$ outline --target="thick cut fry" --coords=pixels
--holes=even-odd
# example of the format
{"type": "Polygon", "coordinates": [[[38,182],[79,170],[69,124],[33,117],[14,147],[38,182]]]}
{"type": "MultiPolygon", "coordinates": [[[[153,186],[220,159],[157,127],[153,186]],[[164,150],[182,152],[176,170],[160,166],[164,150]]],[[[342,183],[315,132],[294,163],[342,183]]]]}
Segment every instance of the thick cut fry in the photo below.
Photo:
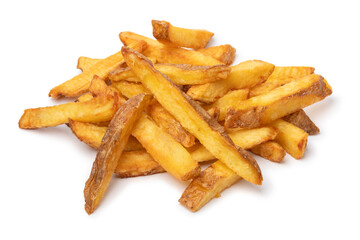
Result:
{"type": "MultiPolygon", "coordinates": [[[[68,97],[76,97],[82,94],[87,92],[94,75],[96,75],[102,78],[105,78],[109,72],[115,69],[123,61],[123,57],[120,51],[98,62],[94,65],[87,71],[85,71],[71,79],[55,87],[49,92],[49,96],[55,98],[59,98],[63,96],[68,97]]],[[[129,46],[141,52],[146,47],[146,43],[143,41],[139,41],[129,46]]]]}
{"type": "Polygon", "coordinates": [[[166,172],[146,151],[142,150],[141,151],[137,151],[123,152],[120,158],[117,166],[115,170],[116,175],[121,178],[127,178],[132,177],[143,176],[166,172]]]}
{"type": "Polygon", "coordinates": [[[275,140],[277,142],[284,148],[286,152],[296,159],[301,159],[305,151],[307,143],[308,133],[290,123],[287,122],[281,119],[279,119],[270,124],[270,126],[277,128],[278,134],[275,140]]]}
{"type": "Polygon", "coordinates": [[[275,66],[272,64],[257,60],[247,61],[231,67],[231,71],[227,79],[220,81],[193,86],[187,91],[187,94],[195,100],[198,100],[207,103],[211,103],[215,101],[219,98],[225,95],[229,90],[234,89],[250,88],[267,80],[267,79],[273,71],[275,66]]]}
{"type": "MultiPolygon", "coordinates": [[[[69,122],[69,126],[76,137],[81,141],[82,141],[91,147],[95,149],[99,149],[102,139],[104,136],[108,127],[99,126],[94,124],[76,121],[70,119],[69,122]]],[[[133,151],[140,150],[144,149],[140,143],[132,136],[130,136],[127,143],[125,148],[124,151],[133,151]]]]}
{"type": "Polygon", "coordinates": [[[162,43],[169,44],[173,46],[191,48],[196,49],[205,48],[209,41],[213,37],[214,33],[204,30],[187,29],[173,26],[169,22],[165,21],[152,20],[153,32],[153,36],[162,43]]]}
{"type": "Polygon", "coordinates": [[[150,61],[147,61],[145,57],[130,48],[122,47],[122,53],[127,64],[141,80],[144,85],[150,90],[159,102],[173,117],[179,121],[181,125],[191,133],[217,158],[222,161],[235,172],[249,181],[255,184],[261,184],[262,180],[261,172],[254,158],[246,151],[240,148],[237,148],[225,132],[224,128],[203,109],[188,96],[180,90],[164,75],[155,69],[150,61]]]}
{"type": "Polygon", "coordinates": [[[199,49],[197,50],[200,52],[204,54],[212,57],[218,60],[227,65],[231,65],[233,62],[235,58],[236,49],[230,45],[228,44],[224,44],[226,45],[221,45],[207,48],[199,49]]]}
{"type": "Polygon", "coordinates": [[[119,36],[124,45],[127,46],[132,43],[133,44],[137,42],[142,40],[146,42],[148,46],[147,49],[142,53],[146,56],[152,59],[156,59],[157,63],[185,64],[207,66],[222,65],[223,63],[207,55],[201,53],[197,51],[174,47],[170,47],[163,44],[157,41],[131,32],[122,32],[119,36]]]}
{"type": "Polygon", "coordinates": [[[178,179],[182,181],[186,181],[192,179],[196,177],[200,174],[201,169],[197,162],[192,159],[188,151],[179,143],[175,140],[167,133],[161,129],[145,114],[140,118],[137,124],[132,133],[143,146],[152,157],[169,173],[178,179]]]}
{"type": "Polygon", "coordinates": [[[325,79],[319,75],[313,74],[304,77],[300,80],[288,83],[265,94],[254,97],[244,101],[240,102],[228,110],[225,120],[225,128],[234,128],[238,127],[245,128],[252,128],[264,125],[283,117],[321,100],[330,95],[333,91],[329,88],[325,79]]]}
{"type": "Polygon", "coordinates": [[[237,175],[227,167],[221,161],[217,161],[212,164],[200,174],[200,176],[191,182],[183,193],[179,201],[183,205],[189,209],[194,212],[199,210],[201,208],[208,202],[219,194],[224,190],[232,185],[242,178],[237,175]]]}
{"type": "Polygon", "coordinates": [[[217,117],[218,121],[223,121],[225,118],[228,108],[235,105],[240,101],[246,100],[248,98],[249,90],[250,89],[240,89],[238,90],[234,90],[229,92],[212,104],[207,111],[208,111],[208,113],[214,117],[215,113],[217,113],[217,117]]]}
{"type": "Polygon", "coordinates": [[[275,68],[273,72],[270,76],[267,81],[254,87],[250,90],[249,97],[253,97],[259,95],[264,94],[276,88],[293,81],[295,80],[314,73],[315,69],[312,67],[275,67],[275,68]]]}
{"type": "Polygon", "coordinates": [[[125,81],[122,81],[118,82],[113,82],[112,85],[113,86],[124,96],[127,98],[130,98],[139,94],[145,93],[149,93],[150,95],[150,91],[144,87],[141,83],[134,83],[125,81]]]}
{"type": "MultiPolygon", "coordinates": [[[[176,84],[181,85],[185,85],[202,84],[216,81],[226,79],[230,72],[231,68],[227,66],[223,65],[207,66],[196,66],[185,64],[155,64],[154,67],[161,72],[166,75],[176,84]]],[[[119,68],[109,73],[109,79],[112,81],[120,81],[124,80],[134,82],[141,82],[132,71],[128,68],[119,68]]]]}
{"type": "Polygon", "coordinates": [[[256,146],[250,149],[251,152],[264,158],[274,162],[282,162],[286,154],[285,150],[281,147],[281,145],[276,142],[272,141],[268,141],[268,142],[263,143],[256,146]]]}
{"type": "Polygon", "coordinates": [[[298,111],[284,117],[282,118],[286,121],[300,128],[306,132],[310,135],[314,135],[319,133],[320,131],[318,127],[315,124],[309,117],[305,112],[305,111],[301,109],[301,110],[298,111]]]}
{"type": "Polygon", "coordinates": [[[85,71],[89,71],[91,67],[103,59],[95,59],[87,57],[84,57],[82,56],[78,58],[78,61],[77,68],[84,72],[85,71]]]}
{"type": "Polygon", "coordinates": [[[143,111],[149,103],[151,99],[151,95],[141,94],[130,99],[121,106],[111,121],[103,139],[95,160],[93,164],[92,170],[88,180],[86,182],[84,191],[85,203],[85,209],[88,214],[90,214],[97,208],[109,184],[113,174],[118,164],[119,159],[125,147],[132,130],[143,111]]]}
{"type": "Polygon", "coordinates": [[[19,127],[27,129],[34,129],[38,128],[55,126],[66,123],[71,119],[78,121],[87,122],[102,122],[111,120],[114,115],[120,104],[117,97],[107,95],[103,95],[84,102],[72,102],[54,106],[31,109],[26,109],[19,122],[19,127]]]}

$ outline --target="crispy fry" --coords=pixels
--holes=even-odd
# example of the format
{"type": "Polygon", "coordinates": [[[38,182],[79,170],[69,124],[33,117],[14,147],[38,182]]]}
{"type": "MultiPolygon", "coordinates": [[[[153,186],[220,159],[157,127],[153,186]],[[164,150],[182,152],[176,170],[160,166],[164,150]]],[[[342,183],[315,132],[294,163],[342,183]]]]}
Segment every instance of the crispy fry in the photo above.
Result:
{"type": "Polygon", "coordinates": [[[201,169],[197,162],[193,160],[187,150],[179,143],[175,140],[167,133],[161,129],[145,114],[140,118],[137,124],[132,133],[143,146],[152,157],[169,173],[178,179],[182,181],[186,181],[192,179],[196,177],[200,174],[201,169]]]}
{"type": "Polygon", "coordinates": [[[78,58],[78,61],[77,68],[84,72],[85,71],[89,71],[91,67],[103,59],[95,59],[87,57],[82,56],[78,58]]]}
{"type": "Polygon", "coordinates": [[[305,111],[301,109],[301,110],[298,111],[283,117],[284,120],[300,128],[306,132],[310,135],[314,135],[319,133],[320,131],[318,127],[315,124],[309,117],[305,112],[305,111]]]}
{"type": "Polygon", "coordinates": [[[153,32],[153,36],[162,43],[169,44],[172,46],[191,48],[196,49],[200,49],[205,47],[214,34],[208,31],[204,30],[187,29],[173,26],[169,22],[165,21],[152,20],[153,32]]]}
{"type": "MultiPolygon", "coordinates": [[[[120,51],[100,61],[94,65],[87,71],[85,71],[71,79],[55,87],[49,92],[49,96],[55,98],[59,98],[63,96],[68,97],[76,97],[82,94],[87,92],[94,75],[96,75],[102,78],[105,78],[109,72],[119,66],[123,60],[123,57],[120,51]]],[[[146,42],[142,41],[139,41],[129,46],[141,52],[146,46],[146,42]]]]}
{"type": "Polygon", "coordinates": [[[212,57],[218,60],[227,65],[231,65],[233,62],[235,58],[236,49],[230,45],[229,44],[225,44],[225,45],[214,46],[212,47],[200,49],[198,49],[198,51],[204,54],[212,57]]]}
{"type": "Polygon", "coordinates": [[[142,150],[138,151],[123,152],[120,158],[117,166],[115,170],[116,175],[121,178],[127,178],[132,177],[143,176],[166,172],[146,151],[142,150]]]}
{"type": "Polygon", "coordinates": [[[130,48],[122,47],[122,53],[127,64],[141,80],[144,85],[150,90],[162,106],[180,122],[182,126],[195,136],[212,154],[228,166],[235,172],[249,181],[255,184],[261,184],[262,180],[261,172],[256,162],[250,154],[241,148],[237,149],[234,144],[225,132],[222,126],[214,119],[203,109],[180,90],[164,75],[155,69],[150,61],[147,61],[145,57],[130,48]]]}
{"type": "Polygon", "coordinates": [[[113,86],[124,96],[128,98],[130,98],[139,94],[146,93],[147,93],[151,94],[149,90],[144,87],[141,83],[136,83],[124,81],[119,81],[121,82],[113,82],[112,85],[113,86]]]}
{"type": "Polygon", "coordinates": [[[26,129],[34,129],[38,128],[56,126],[61,124],[68,123],[69,118],[77,121],[90,122],[96,123],[111,120],[113,116],[118,108],[120,104],[117,97],[107,95],[103,95],[84,102],[72,102],[48,107],[44,107],[32,109],[26,109],[19,122],[19,127],[26,129]]]}
{"type": "Polygon", "coordinates": [[[319,75],[313,74],[304,77],[300,80],[288,83],[265,94],[254,97],[239,103],[228,110],[225,120],[225,128],[234,128],[238,127],[245,128],[252,128],[264,125],[301,109],[323,99],[331,94],[332,92],[324,78],[319,75]]]}
{"type": "Polygon", "coordinates": [[[225,95],[229,90],[234,89],[250,88],[265,81],[270,75],[274,69],[274,65],[272,64],[257,60],[251,61],[246,61],[239,64],[231,67],[231,71],[227,79],[220,81],[193,86],[187,91],[187,94],[195,100],[198,100],[207,103],[211,103],[215,101],[219,98],[225,95]]]}
{"type": "Polygon", "coordinates": [[[92,170],[88,180],[86,182],[84,192],[85,202],[85,209],[88,214],[90,214],[97,208],[109,184],[113,174],[118,164],[119,159],[125,147],[132,130],[143,111],[149,103],[151,99],[151,95],[141,94],[130,99],[121,106],[112,119],[101,144],[95,160],[93,164],[92,170]]]}
{"type": "Polygon", "coordinates": [[[281,147],[281,145],[274,141],[269,141],[264,143],[263,143],[256,146],[250,149],[251,152],[264,158],[274,162],[282,162],[286,154],[285,150],[281,147]]]}
{"type": "MultiPolygon", "coordinates": [[[[223,65],[207,66],[196,66],[185,64],[155,64],[154,67],[161,72],[169,77],[175,84],[182,85],[202,84],[216,81],[226,79],[230,72],[231,68],[227,66],[223,65]]],[[[124,80],[134,82],[141,82],[132,71],[128,68],[119,68],[109,73],[109,79],[112,81],[120,81],[124,80]]]]}
{"type": "Polygon", "coordinates": [[[119,36],[124,45],[127,46],[132,43],[135,43],[141,40],[145,41],[148,45],[147,49],[142,53],[147,57],[152,59],[156,59],[157,63],[185,64],[207,66],[222,65],[223,63],[209,56],[193,50],[189,50],[181,48],[171,47],[164,45],[157,41],[131,32],[121,32],[119,36]]]}
{"type": "Polygon", "coordinates": [[[93,95],[89,92],[87,93],[86,93],[77,98],[78,99],[74,102],[83,102],[88,101],[92,99],[93,99],[93,95]]]}
{"type": "Polygon", "coordinates": [[[259,95],[264,94],[272,90],[285,84],[296,80],[303,77],[314,73],[315,69],[312,67],[275,67],[274,71],[273,72],[269,77],[267,81],[254,87],[250,90],[249,97],[253,97],[259,95]]]}

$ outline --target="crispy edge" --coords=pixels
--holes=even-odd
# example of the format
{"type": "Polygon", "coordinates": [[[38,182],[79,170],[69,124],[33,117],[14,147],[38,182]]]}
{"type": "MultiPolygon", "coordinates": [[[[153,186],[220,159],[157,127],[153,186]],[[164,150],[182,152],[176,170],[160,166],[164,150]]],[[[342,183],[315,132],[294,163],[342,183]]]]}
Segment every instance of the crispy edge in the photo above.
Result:
{"type": "Polygon", "coordinates": [[[286,152],[281,146],[281,145],[274,141],[269,141],[264,143],[263,143],[256,146],[250,149],[251,152],[264,158],[270,160],[270,161],[279,163],[282,162],[286,154],[286,152]]]}
{"type": "Polygon", "coordinates": [[[298,111],[283,117],[284,120],[300,128],[306,132],[310,135],[314,135],[319,133],[321,131],[320,130],[305,112],[305,111],[301,109],[301,110],[298,111]]]}
{"type": "Polygon", "coordinates": [[[227,65],[231,65],[235,59],[236,49],[229,44],[225,44],[225,45],[214,46],[212,47],[200,49],[198,49],[198,51],[204,54],[212,57],[218,60],[227,65]]]}

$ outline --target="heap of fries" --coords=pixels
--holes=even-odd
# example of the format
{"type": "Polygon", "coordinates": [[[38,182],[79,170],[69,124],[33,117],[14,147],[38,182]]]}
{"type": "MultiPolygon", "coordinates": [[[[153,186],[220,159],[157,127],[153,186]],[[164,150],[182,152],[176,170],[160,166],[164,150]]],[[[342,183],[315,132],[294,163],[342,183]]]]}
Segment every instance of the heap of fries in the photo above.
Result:
{"type": "Polygon", "coordinates": [[[296,159],[302,158],[306,148],[308,135],[317,134],[319,130],[302,109],[329,96],[333,91],[323,77],[314,73],[314,67],[276,67],[272,64],[257,60],[247,61],[231,66],[235,56],[235,49],[229,44],[205,48],[213,35],[210,31],[187,29],[176,27],[165,21],[152,20],[154,40],[131,32],[121,32],[119,36],[124,46],[120,51],[104,59],[79,58],[78,67],[82,73],[52,89],[48,95],[53,98],[76,97],[76,101],[49,107],[26,109],[19,122],[19,128],[32,129],[67,124],[76,137],[98,151],[88,180],[85,185],[85,209],[89,215],[97,208],[114,174],[122,178],[142,176],[158,173],[167,172],[180,181],[191,181],[178,202],[193,211],[197,211],[213,198],[242,178],[257,185],[262,185],[262,175],[259,167],[251,153],[255,154],[274,162],[282,162],[286,152],[296,159]],[[201,164],[213,161],[209,167],[201,171],[201,164]]]}

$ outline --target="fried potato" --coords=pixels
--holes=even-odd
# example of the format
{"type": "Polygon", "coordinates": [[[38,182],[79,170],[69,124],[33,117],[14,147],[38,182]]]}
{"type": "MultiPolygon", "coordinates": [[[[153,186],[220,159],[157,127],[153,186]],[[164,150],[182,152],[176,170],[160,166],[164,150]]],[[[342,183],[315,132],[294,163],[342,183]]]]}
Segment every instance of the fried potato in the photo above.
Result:
{"type": "Polygon", "coordinates": [[[143,176],[166,172],[144,149],[139,151],[135,151],[123,152],[119,159],[118,164],[115,170],[116,177],[125,178],[143,176]]]}
{"type": "Polygon", "coordinates": [[[78,61],[77,68],[84,72],[85,71],[89,71],[91,67],[103,59],[95,59],[87,57],[82,56],[78,58],[78,61]]]}
{"type": "Polygon", "coordinates": [[[234,90],[229,92],[212,104],[207,111],[211,116],[215,117],[216,114],[218,121],[223,121],[225,118],[228,108],[235,105],[240,101],[246,100],[248,98],[249,90],[250,89],[241,89],[237,90],[234,90]]]}
{"type": "Polygon", "coordinates": [[[163,43],[178,47],[183,47],[197,49],[205,48],[208,43],[214,34],[214,33],[204,30],[187,29],[173,26],[169,22],[165,21],[152,20],[153,32],[153,36],[159,41],[163,43]]]}
{"type": "Polygon", "coordinates": [[[109,184],[113,174],[118,164],[119,159],[125,147],[132,130],[136,124],[143,111],[149,103],[151,99],[151,95],[141,94],[130,99],[121,106],[112,119],[103,139],[93,165],[91,173],[88,180],[86,182],[84,191],[85,203],[85,209],[88,214],[90,214],[97,208],[109,184]]]}
{"type": "Polygon", "coordinates": [[[85,102],[90,100],[93,99],[93,95],[89,92],[88,92],[84,94],[80,96],[79,96],[75,102],[85,102]]]}
{"type": "Polygon", "coordinates": [[[305,111],[301,109],[301,110],[298,111],[283,117],[284,120],[300,128],[306,132],[310,135],[314,135],[319,133],[320,131],[318,127],[315,124],[309,117],[305,112],[305,111]]]}
{"type": "MultiPolygon", "coordinates": [[[[95,124],[76,121],[69,119],[69,126],[76,137],[81,141],[82,141],[91,147],[95,149],[99,149],[102,139],[104,136],[108,127],[100,126],[99,126],[95,124]]],[[[144,149],[140,143],[132,136],[130,136],[126,145],[124,151],[131,151],[142,150],[144,149]]]]}
{"type": "MultiPolygon", "coordinates": [[[[154,67],[161,72],[166,75],[176,84],[181,85],[185,85],[202,84],[216,81],[226,79],[231,71],[230,67],[224,65],[206,66],[196,66],[185,64],[155,64],[154,67]]],[[[109,79],[112,81],[120,81],[124,80],[134,82],[141,82],[132,71],[128,68],[119,68],[109,73],[109,79]]]]}
{"type": "Polygon", "coordinates": [[[254,158],[246,151],[241,148],[237,149],[234,144],[225,132],[222,126],[195,102],[180,90],[164,75],[155,69],[150,61],[147,61],[145,57],[130,48],[122,47],[122,53],[127,64],[143,83],[153,94],[159,102],[173,117],[179,121],[181,125],[191,133],[217,158],[222,161],[235,172],[249,181],[255,184],[261,184],[262,180],[261,172],[254,158]]]}
{"type": "Polygon", "coordinates": [[[251,148],[250,150],[251,152],[264,158],[274,162],[282,162],[286,154],[286,152],[281,146],[281,145],[274,141],[269,141],[264,143],[263,143],[251,148]]]}
{"type": "Polygon", "coordinates": [[[130,98],[139,94],[146,93],[151,94],[151,92],[147,89],[140,83],[136,83],[124,81],[119,81],[121,82],[113,82],[112,85],[113,86],[124,96],[128,98],[130,98]]]}
{"type": "Polygon", "coordinates": [[[208,48],[198,49],[198,51],[204,54],[212,57],[220,61],[226,65],[231,65],[233,62],[235,58],[236,49],[230,45],[228,44],[224,44],[226,45],[222,45],[210,47],[208,48]]]}
{"type": "Polygon", "coordinates": [[[197,65],[205,66],[222,65],[223,63],[209,56],[193,50],[189,50],[181,48],[171,47],[165,45],[157,41],[131,32],[121,32],[119,36],[124,45],[127,46],[132,43],[133,44],[142,40],[146,42],[148,45],[147,49],[142,53],[150,59],[156,59],[156,63],[184,64],[197,65]]]}
{"type": "Polygon", "coordinates": [[[186,181],[192,179],[196,177],[200,174],[201,169],[197,162],[192,159],[188,151],[179,143],[167,133],[159,127],[145,114],[140,118],[137,124],[132,133],[152,157],[169,173],[181,181],[186,181]]]}
{"type": "Polygon", "coordinates": [[[276,88],[293,81],[295,80],[314,73],[315,69],[312,67],[275,67],[275,68],[273,72],[270,76],[267,81],[254,87],[250,90],[249,97],[253,97],[259,95],[264,94],[276,88]]]}
{"type": "Polygon", "coordinates": [[[270,75],[273,71],[275,66],[272,64],[257,60],[251,61],[246,61],[234,66],[231,66],[231,71],[227,79],[220,81],[193,86],[187,91],[187,94],[195,100],[198,100],[207,103],[211,103],[215,101],[219,98],[223,96],[230,90],[235,89],[250,88],[265,81],[270,75]]]}
{"type": "Polygon", "coordinates": [[[308,133],[290,123],[285,121],[281,119],[279,119],[268,125],[276,128],[278,132],[278,134],[275,140],[278,143],[284,148],[286,152],[296,159],[301,159],[303,156],[306,148],[308,136],[308,133]]]}
{"type": "Polygon", "coordinates": [[[120,104],[117,97],[107,95],[103,95],[84,102],[72,102],[48,107],[44,107],[31,109],[26,109],[24,113],[19,121],[19,127],[25,129],[33,129],[45,127],[50,127],[55,126],[69,122],[69,119],[85,122],[91,122],[93,123],[106,121],[111,120],[114,115],[120,104]]]}
{"type": "Polygon", "coordinates": [[[271,91],[265,94],[254,97],[239,103],[228,110],[225,120],[225,128],[234,128],[238,127],[245,128],[252,128],[261,126],[292,113],[321,100],[330,95],[332,91],[325,79],[319,75],[314,74],[303,77],[299,80],[286,84],[271,91]]]}
{"type": "MultiPolygon", "coordinates": [[[[123,57],[120,51],[100,61],[94,65],[87,71],[85,71],[71,79],[53,88],[49,93],[49,97],[55,98],[59,98],[64,96],[67,97],[76,97],[82,94],[87,92],[90,85],[92,79],[96,75],[102,78],[106,78],[107,74],[112,70],[119,66],[123,60],[123,57]]],[[[138,51],[143,51],[146,47],[146,42],[142,41],[138,41],[130,46],[138,51]]]]}

